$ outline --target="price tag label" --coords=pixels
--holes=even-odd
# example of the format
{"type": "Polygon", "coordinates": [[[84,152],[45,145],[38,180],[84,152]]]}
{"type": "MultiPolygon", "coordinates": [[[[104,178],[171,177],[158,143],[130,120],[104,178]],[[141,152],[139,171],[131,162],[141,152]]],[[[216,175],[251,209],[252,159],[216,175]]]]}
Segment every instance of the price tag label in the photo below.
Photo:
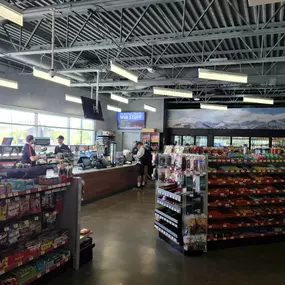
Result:
{"type": "Polygon", "coordinates": [[[41,276],[41,273],[37,275],[37,278],[41,278],[42,274],[41,276]]]}
{"type": "Polygon", "coordinates": [[[26,190],[26,193],[29,194],[32,192],[30,190],[26,190]]]}

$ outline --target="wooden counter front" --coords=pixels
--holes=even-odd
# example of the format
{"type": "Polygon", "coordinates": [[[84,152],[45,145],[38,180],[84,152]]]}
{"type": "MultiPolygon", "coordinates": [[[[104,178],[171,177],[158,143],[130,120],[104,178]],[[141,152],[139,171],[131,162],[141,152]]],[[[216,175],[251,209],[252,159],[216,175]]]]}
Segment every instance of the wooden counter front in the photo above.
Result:
{"type": "Polygon", "coordinates": [[[125,166],[98,170],[94,169],[85,171],[87,172],[77,170],[74,171],[74,175],[82,178],[85,182],[84,189],[84,202],[89,202],[115,194],[122,191],[132,189],[136,184],[137,176],[134,165],[130,166],[125,166]]]}

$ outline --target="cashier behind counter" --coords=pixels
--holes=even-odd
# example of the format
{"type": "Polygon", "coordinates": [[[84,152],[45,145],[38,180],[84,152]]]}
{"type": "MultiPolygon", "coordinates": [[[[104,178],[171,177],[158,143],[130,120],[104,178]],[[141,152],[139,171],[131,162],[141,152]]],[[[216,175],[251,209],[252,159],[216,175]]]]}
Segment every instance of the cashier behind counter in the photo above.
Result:
{"type": "Polygon", "coordinates": [[[34,139],[33,135],[28,135],[26,138],[26,143],[24,147],[23,146],[22,155],[22,163],[25,164],[31,164],[31,166],[35,166],[36,164],[36,162],[39,158],[39,156],[37,156],[33,147],[32,148],[32,144],[34,144],[34,139]]]}
{"type": "Polygon", "coordinates": [[[61,135],[57,138],[58,142],[58,146],[55,147],[55,151],[54,152],[55,154],[67,152],[71,152],[71,151],[68,146],[63,143],[64,139],[65,138],[61,135]]]}

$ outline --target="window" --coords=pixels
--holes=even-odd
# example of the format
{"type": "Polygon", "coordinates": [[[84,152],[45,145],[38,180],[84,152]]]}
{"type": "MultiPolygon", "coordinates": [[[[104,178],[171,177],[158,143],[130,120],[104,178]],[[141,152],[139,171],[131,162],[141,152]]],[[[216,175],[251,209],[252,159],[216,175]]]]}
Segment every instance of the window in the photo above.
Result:
{"type": "Polygon", "coordinates": [[[50,139],[50,143],[51,145],[55,145],[58,144],[57,140],[58,136],[63,135],[65,139],[65,143],[70,143],[68,142],[67,133],[67,129],[63,129],[51,127],[44,127],[40,128],[40,137],[49,137],[50,139]]]}
{"type": "Polygon", "coordinates": [[[70,118],[70,128],[77,129],[81,129],[81,121],[83,120],[76,118],[70,118]]]}
{"type": "Polygon", "coordinates": [[[94,121],[90,120],[83,119],[82,122],[82,128],[88,130],[94,130],[94,121]]]}
{"type": "Polygon", "coordinates": [[[43,126],[52,126],[63,127],[67,127],[68,125],[68,119],[67,117],[57,116],[42,114],[38,114],[38,125],[43,126]]]}
{"type": "Polygon", "coordinates": [[[26,136],[31,134],[37,137],[50,137],[51,141],[51,145],[57,145],[57,136],[61,135],[65,137],[65,143],[71,145],[78,145],[82,144],[87,145],[92,145],[95,140],[94,122],[95,121],[71,117],[67,117],[55,115],[21,111],[8,109],[4,108],[0,108],[0,144],[2,141],[3,137],[14,137],[13,144],[24,144],[26,136]]]}
{"type": "Polygon", "coordinates": [[[94,131],[88,131],[82,130],[82,144],[85,145],[89,145],[93,143],[91,142],[93,142],[95,138],[94,137],[94,131]]]}
{"type": "Polygon", "coordinates": [[[81,130],[79,129],[77,130],[70,130],[70,144],[72,145],[76,145],[81,144],[81,130]]]}

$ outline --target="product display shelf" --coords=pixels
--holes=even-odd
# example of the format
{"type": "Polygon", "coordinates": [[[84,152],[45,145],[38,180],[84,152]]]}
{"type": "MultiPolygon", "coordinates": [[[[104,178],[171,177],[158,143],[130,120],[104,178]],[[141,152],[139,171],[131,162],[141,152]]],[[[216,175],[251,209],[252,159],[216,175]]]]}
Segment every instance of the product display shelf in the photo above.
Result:
{"type": "MultiPolygon", "coordinates": [[[[8,282],[9,278],[16,278],[13,284],[20,285],[29,284],[39,278],[60,266],[65,264],[68,260],[73,259],[73,269],[79,269],[80,237],[80,223],[81,201],[81,191],[82,183],[81,178],[74,178],[71,183],[65,183],[54,185],[33,187],[32,189],[20,191],[15,191],[12,189],[8,195],[2,195],[0,201],[6,201],[11,200],[16,201],[20,197],[25,199],[34,193],[40,197],[41,207],[43,207],[43,198],[40,194],[45,196],[54,192],[62,192],[59,196],[62,202],[59,203],[60,211],[45,212],[44,208],[38,212],[33,214],[38,216],[32,219],[40,222],[40,231],[33,241],[29,236],[25,239],[17,242],[11,245],[3,251],[0,250],[1,258],[1,268],[0,273],[1,277],[0,284],[8,282]],[[49,217],[55,213],[57,213],[53,228],[44,228],[45,217],[49,217]],[[36,271],[36,264],[44,258],[54,261],[46,262],[46,266],[39,267],[36,271]],[[28,280],[21,279],[26,273],[28,280]],[[59,255],[63,258],[59,261],[58,259],[59,255]],[[64,247],[64,250],[58,249],[64,247]]],[[[27,221],[27,214],[23,215],[19,212],[22,216],[17,216],[17,224],[12,223],[10,219],[1,221],[1,227],[4,232],[9,229],[14,229],[18,228],[20,223],[23,224],[27,221]]],[[[9,239],[11,234],[9,233],[9,239]]]]}
{"type": "Polygon", "coordinates": [[[0,195],[0,199],[10,198],[18,196],[41,192],[46,191],[52,190],[50,191],[54,193],[56,192],[66,190],[66,187],[72,184],[69,181],[68,183],[64,183],[53,185],[36,185],[34,188],[26,190],[16,191],[11,192],[13,193],[4,194],[0,195]]]}
{"type": "Polygon", "coordinates": [[[207,202],[206,187],[207,173],[206,169],[207,161],[207,157],[202,155],[174,154],[169,155],[159,155],[158,162],[158,180],[156,190],[156,199],[155,220],[154,227],[159,233],[159,237],[163,239],[177,249],[185,254],[197,251],[200,252],[206,251],[207,212],[207,202]]]}
{"type": "Polygon", "coordinates": [[[28,256],[24,258],[20,261],[16,263],[12,264],[3,270],[0,270],[0,275],[4,275],[3,274],[8,272],[29,262],[33,260],[38,258],[38,257],[42,256],[47,253],[51,252],[55,249],[67,244],[68,240],[67,238],[65,241],[54,243],[52,247],[49,248],[39,252],[37,252],[28,256]]]}
{"type": "Polygon", "coordinates": [[[285,235],[285,162],[284,158],[270,159],[224,158],[213,159],[209,158],[209,165],[208,196],[208,242],[222,241],[280,236],[285,235]]]}
{"type": "Polygon", "coordinates": [[[39,273],[35,276],[28,280],[22,283],[22,285],[27,285],[39,279],[50,272],[54,270],[63,265],[70,260],[70,256],[63,256],[61,260],[54,265],[46,269],[39,273]]]}

